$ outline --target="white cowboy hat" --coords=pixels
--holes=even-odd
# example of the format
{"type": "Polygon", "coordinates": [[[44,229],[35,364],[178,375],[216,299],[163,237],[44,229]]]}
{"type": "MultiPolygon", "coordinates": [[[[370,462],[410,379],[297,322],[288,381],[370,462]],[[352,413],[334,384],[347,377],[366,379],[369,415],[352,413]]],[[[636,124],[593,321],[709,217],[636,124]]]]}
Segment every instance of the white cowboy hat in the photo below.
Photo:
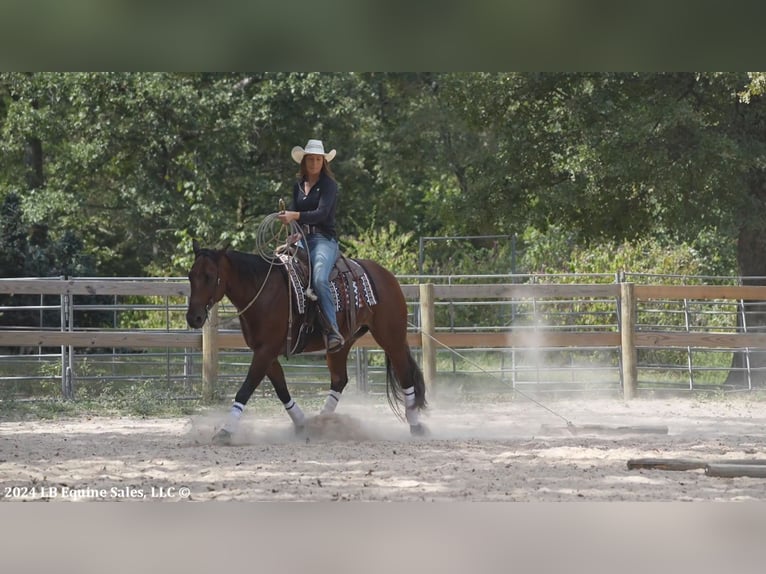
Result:
{"type": "Polygon", "coordinates": [[[309,139],[305,147],[295,146],[291,151],[291,155],[295,162],[300,164],[305,154],[316,154],[323,155],[328,163],[332,161],[337,153],[335,149],[325,153],[323,144],[321,140],[309,139]]]}

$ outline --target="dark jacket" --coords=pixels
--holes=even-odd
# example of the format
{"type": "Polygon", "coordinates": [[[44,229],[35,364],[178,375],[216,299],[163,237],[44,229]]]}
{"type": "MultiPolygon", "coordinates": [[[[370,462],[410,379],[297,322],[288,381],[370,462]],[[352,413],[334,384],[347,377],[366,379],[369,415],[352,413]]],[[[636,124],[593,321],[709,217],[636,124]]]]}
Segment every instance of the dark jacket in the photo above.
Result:
{"type": "Polygon", "coordinates": [[[323,172],[318,181],[310,190],[308,195],[303,194],[303,185],[305,180],[297,181],[293,187],[293,196],[291,210],[300,212],[299,224],[303,226],[309,226],[311,232],[318,232],[330,238],[337,238],[336,225],[336,210],[338,191],[337,183],[323,172]]]}

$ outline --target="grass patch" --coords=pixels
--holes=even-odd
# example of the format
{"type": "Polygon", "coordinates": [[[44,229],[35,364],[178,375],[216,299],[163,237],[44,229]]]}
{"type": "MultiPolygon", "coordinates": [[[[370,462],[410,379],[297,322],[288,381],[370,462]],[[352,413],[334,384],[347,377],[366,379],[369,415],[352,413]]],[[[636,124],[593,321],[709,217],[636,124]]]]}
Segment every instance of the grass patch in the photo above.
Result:
{"type": "Polygon", "coordinates": [[[200,401],[156,398],[147,392],[139,392],[134,395],[128,395],[117,398],[107,397],[68,400],[51,397],[43,397],[29,400],[5,399],[0,400],[0,421],[13,421],[38,419],[51,420],[87,416],[103,416],[107,417],[122,416],[153,418],[188,416],[199,411],[203,406],[200,401]]]}

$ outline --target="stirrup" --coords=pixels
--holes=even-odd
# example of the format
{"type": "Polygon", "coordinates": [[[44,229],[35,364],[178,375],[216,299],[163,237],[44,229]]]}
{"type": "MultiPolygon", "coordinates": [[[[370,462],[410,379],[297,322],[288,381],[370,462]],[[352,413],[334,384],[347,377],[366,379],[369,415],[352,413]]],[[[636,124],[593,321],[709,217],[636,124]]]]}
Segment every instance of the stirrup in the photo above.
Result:
{"type": "Polygon", "coordinates": [[[345,344],[345,340],[340,334],[335,331],[331,331],[327,334],[326,341],[327,353],[333,353],[338,351],[342,349],[345,344]]]}

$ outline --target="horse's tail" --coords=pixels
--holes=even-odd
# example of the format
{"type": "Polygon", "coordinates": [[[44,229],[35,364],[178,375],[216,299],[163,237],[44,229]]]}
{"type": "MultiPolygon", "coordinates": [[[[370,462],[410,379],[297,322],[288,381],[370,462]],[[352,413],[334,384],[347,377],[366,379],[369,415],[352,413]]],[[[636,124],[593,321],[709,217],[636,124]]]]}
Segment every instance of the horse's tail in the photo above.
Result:
{"type": "Polygon", "coordinates": [[[407,380],[403,381],[399,381],[394,370],[388,352],[385,356],[386,368],[386,380],[387,384],[386,389],[387,399],[392,410],[400,419],[405,420],[400,408],[403,403],[403,386],[409,387],[408,382],[413,384],[415,392],[415,407],[421,411],[427,408],[425,384],[422,372],[409,349],[407,351],[407,368],[406,372],[407,380]]]}

